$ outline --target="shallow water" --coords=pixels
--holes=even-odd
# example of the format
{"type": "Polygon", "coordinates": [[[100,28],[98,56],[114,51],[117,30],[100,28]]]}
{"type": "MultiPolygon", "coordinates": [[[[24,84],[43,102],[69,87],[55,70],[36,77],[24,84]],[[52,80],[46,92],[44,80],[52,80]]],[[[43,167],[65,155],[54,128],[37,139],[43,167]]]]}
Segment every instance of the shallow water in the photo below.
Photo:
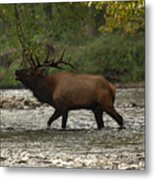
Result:
{"type": "Polygon", "coordinates": [[[143,170],[145,166],[144,139],[145,122],[144,121],[144,89],[140,88],[141,89],[118,89],[115,105],[116,109],[124,118],[126,129],[119,131],[117,123],[105,113],[103,117],[106,129],[101,130],[97,130],[96,123],[93,115],[90,111],[86,110],[70,111],[67,125],[67,129],[64,131],[61,130],[61,120],[60,118],[52,124],[50,129],[48,129],[46,124],[49,117],[50,117],[54,110],[53,108],[45,104],[39,104],[28,90],[5,90],[1,91],[3,100],[11,98],[12,104],[16,101],[23,99],[25,103],[19,106],[14,105],[1,108],[1,130],[0,134],[1,140],[1,154],[0,158],[1,162],[1,166],[32,167],[51,167],[74,168],[88,168],[111,169],[139,169],[143,170]]]}

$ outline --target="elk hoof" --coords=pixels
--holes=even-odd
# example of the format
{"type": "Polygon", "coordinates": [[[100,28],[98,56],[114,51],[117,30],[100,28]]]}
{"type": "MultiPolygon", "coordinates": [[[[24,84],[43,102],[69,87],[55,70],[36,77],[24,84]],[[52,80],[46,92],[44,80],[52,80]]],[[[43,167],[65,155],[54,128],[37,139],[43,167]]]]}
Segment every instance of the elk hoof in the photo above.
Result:
{"type": "Polygon", "coordinates": [[[47,125],[46,130],[50,130],[50,126],[48,126],[47,125]]]}
{"type": "Polygon", "coordinates": [[[119,129],[120,130],[126,129],[126,127],[124,126],[120,126],[119,129]]]}
{"type": "Polygon", "coordinates": [[[49,128],[51,124],[48,120],[47,125],[48,129],[49,128]]]}
{"type": "Polygon", "coordinates": [[[103,126],[102,127],[98,127],[98,130],[102,130],[106,127],[103,126]]]}

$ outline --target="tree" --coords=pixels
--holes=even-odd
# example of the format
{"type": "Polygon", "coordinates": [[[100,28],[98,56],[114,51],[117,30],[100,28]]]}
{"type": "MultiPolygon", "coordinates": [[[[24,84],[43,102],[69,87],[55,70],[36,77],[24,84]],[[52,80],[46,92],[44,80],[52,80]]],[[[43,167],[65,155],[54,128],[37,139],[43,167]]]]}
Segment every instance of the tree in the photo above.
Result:
{"type": "Polygon", "coordinates": [[[140,1],[122,2],[118,1],[112,2],[97,2],[89,4],[89,6],[95,6],[97,10],[106,9],[106,13],[104,13],[104,15],[103,19],[107,20],[106,21],[105,24],[104,24],[99,27],[99,31],[102,32],[113,32],[115,31],[123,33],[123,32],[128,33],[134,34],[140,31],[144,31],[145,25],[144,26],[145,20],[144,22],[145,16],[145,7],[144,0],[138,0],[140,1]]]}

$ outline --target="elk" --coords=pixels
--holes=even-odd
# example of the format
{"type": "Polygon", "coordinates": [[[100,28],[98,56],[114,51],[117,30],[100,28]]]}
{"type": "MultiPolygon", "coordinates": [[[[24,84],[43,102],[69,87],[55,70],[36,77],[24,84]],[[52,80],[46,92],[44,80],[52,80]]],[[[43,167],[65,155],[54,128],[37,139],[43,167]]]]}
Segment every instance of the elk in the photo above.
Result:
{"type": "Polygon", "coordinates": [[[68,115],[69,110],[84,109],[92,110],[97,124],[98,129],[104,128],[104,123],[102,117],[104,112],[111,116],[118,124],[120,129],[124,128],[123,117],[115,110],[114,105],[115,95],[116,91],[115,87],[102,76],[98,75],[83,74],[79,74],[71,72],[61,72],[55,73],[50,76],[44,74],[42,68],[49,67],[53,67],[57,68],[62,69],[61,65],[67,65],[74,69],[74,66],[68,62],[63,60],[64,50],[58,60],[53,59],[49,60],[49,54],[50,54],[49,50],[46,58],[42,63],[39,61],[37,56],[33,57],[31,53],[27,59],[31,67],[28,68],[16,70],[15,74],[16,76],[16,80],[22,81],[20,82],[25,85],[25,87],[31,90],[36,98],[42,103],[46,103],[50,105],[56,109],[53,114],[49,119],[47,123],[48,127],[50,127],[51,123],[57,119],[57,118],[62,117],[62,122],[61,127],[65,130],[67,121],[68,115]]]}

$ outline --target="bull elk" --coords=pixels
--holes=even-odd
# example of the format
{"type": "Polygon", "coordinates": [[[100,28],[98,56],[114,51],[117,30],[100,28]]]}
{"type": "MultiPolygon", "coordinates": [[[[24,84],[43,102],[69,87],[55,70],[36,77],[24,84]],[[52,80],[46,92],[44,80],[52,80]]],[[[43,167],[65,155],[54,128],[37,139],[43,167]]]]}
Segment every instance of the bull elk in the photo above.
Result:
{"type": "Polygon", "coordinates": [[[116,111],[114,107],[115,93],[115,87],[103,77],[99,75],[78,74],[69,72],[62,72],[56,73],[50,76],[45,75],[42,70],[42,67],[53,67],[61,69],[61,65],[67,65],[73,68],[75,67],[71,64],[63,60],[64,50],[58,60],[53,59],[49,61],[49,54],[50,54],[49,50],[46,59],[41,63],[35,55],[35,59],[31,54],[28,59],[30,66],[29,68],[21,69],[16,71],[15,76],[16,74],[16,79],[20,81],[24,84],[26,88],[30,89],[38,100],[43,103],[47,103],[56,109],[52,116],[48,119],[47,125],[50,126],[53,121],[62,116],[62,123],[61,127],[65,130],[67,121],[68,115],[69,110],[83,109],[87,109],[91,110],[94,114],[98,129],[104,128],[104,123],[102,117],[104,111],[109,115],[114,119],[115,119],[118,124],[120,129],[124,128],[123,122],[123,118],[116,111]]]}

